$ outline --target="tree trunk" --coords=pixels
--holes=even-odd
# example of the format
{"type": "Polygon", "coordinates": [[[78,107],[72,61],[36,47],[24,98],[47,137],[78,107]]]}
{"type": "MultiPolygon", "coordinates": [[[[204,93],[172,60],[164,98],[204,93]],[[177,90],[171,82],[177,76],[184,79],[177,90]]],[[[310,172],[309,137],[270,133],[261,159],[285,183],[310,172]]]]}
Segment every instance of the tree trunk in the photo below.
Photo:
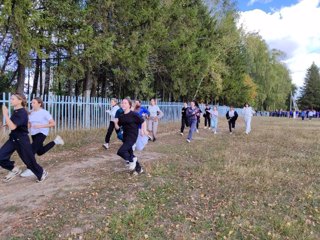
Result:
{"type": "MultiPolygon", "coordinates": [[[[44,95],[48,95],[49,93],[50,79],[51,71],[51,67],[50,58],[48,58],[47,60],[46,58],[45,69],[45,80],[44,91],[44,95]]],[[[49,57],[50,55],[50,54],[49,50],[46,50],[46,53],[49,57]]]]}
{"type": "Polygon", "coordinates": [[[18,62],[18,71],[17,86],[16,91],[19,93],[24,93],[24,89],[25,75],[25,67],[19,60],[18,62]]]}
{"type": "Polygon", "coordinates": [[[40,69],[39,67],[40,71],[39,70],[40,78],[40,82],[39,91],[40,97],[43,93],[43,90],[42,92],[43,88],[43,71],[42,73],[43,65],[42,60],[41,58],[40,69]]]}
{"type": "Polygon", "coordinates": [[[1,77],[4,73],[10,57],[12,53],[12,42],[7,52],[5,59],[4,59],[2,67],[1,68],[0,75],[1,77]]]}
{"type": "Polygon", "coordinates": [[[31,92],[32,96],[37,94],[38,85],[39,75],[41,61],[37,55],[35,70],[33,83],[32,94],[31,92]]]}

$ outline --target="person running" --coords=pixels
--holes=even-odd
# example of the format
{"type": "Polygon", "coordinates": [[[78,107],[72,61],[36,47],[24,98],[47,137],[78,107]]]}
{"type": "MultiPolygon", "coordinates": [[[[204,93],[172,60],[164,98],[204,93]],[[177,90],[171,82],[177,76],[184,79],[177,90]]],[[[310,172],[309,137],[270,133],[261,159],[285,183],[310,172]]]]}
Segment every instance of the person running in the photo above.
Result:
{"type": "Polygon", "coordinates": [[[7,140],[0,150],[0,166],[5,169],[9,171],[9,172],[4,179],[5,182],[8,182],[14,178],[21,173],[21,170],[15,166],[15,162],[10,160],[11,155],[16,151],[24,163],[36,176],[38,182],[42,182],[46,179],[48,175],[47,171],[42,168],[36,161],[32,148],[28,134],[28,113],[26,109],[26,99],[24,95],[19,93],[11,95],[10,102],[14,109],[13,114],[9,118],[9,111],[5,105],[2,106],[2,112],[5,119],[7,125],[11,131],[9,135],[9,140],[7,140]]]}
{"type": "Polygon", "coordinates": [[[208,104],[205,104],[204,115],[203,113],[204,121],[204,129],[207,129],[207,127],[210,129],[211,120],[209,119],[211,118],[210,113],[211,108],[210,107],[208,104]]]}
{"type": "Polygon", "coordinates": [[[113,98],[111,100],[111,110],[108,110],[106,111],[111,117],[109,124],[109,125],[106,136],[105,137],[105,144],[104,142],[103,146],[105,149],[109,149],[109,144],[112,133],[115,128],[115,124],[114,123],[115,119],[115,115],[118,110],[119,110],[119,106],[116,104],[118,103],[117,99],[113,98]]]}
{"type": "Polygon", "coordinates": [[[115,128],[118,129],[121,127],[123,128],[123,142],[122,146],[118,150],[117,154],[125,160],[130,171],[134,171],[139,174],[143,172],[142,168],[138,161],[137,157],[133,153],[132,146],[136,143],[139,132],[139,126],[145,122],[143,118],[139,116],[136,112],[131,111],[132,103],[130,99],[126,98],[121,102],[121,107],[124,112],[121,116],[120,114],[118,121],[115,122],[115,128]]]}
{"type": "Polygon", "coordinates": [[[243,114],[246,128],[245,133],[248,135],[251,131],[251,123],[252,117],[255,112],[252,108],[247,102],[244,106],[243,110],[243,114]]]}
{"type": "MultiPolygon", "coordinates": [[[[49,133],[49,128],[50,128],[55,126],[55,122],[52,117],[50,113],[43,108],[44,104],[42,98],[36,97],[31,101],[32,109],[29,115],[29,131],[31,135],[32,141],[32,147],[33,153],[39,156],[43,155],[51,149],[56,145],[63,145],[64,143],[63,139],[58,135],[55,139],[44,146],[44,142],[49,133]]],[[[19,176],[24,177],[34,176],[33,172],[29,169],[27,169],[19,176]]]]}
{"type": "MultiPolygon", "coordinates": [[[[148,142],[147,130],[146,121],[141,125],[139,127],[139,132],[137,140],[133,148],[133,150],[135,150],[142,151],[148,142]]],[[[150,114],[150,112],[145,108],[141,106],[141,102],[140,100],[136,100],[135,103],[135,107],[134,111],[138,113],[140,117],[141,117],[145,120],[150,114]]]]}
{"type": "Polygon", "coordinates": [[[153,142],[155,142],[157,137],[157,133],[159,120],[163,117],[163,113],[160,109],[156,102],[154,98],[150,100],[150,105],[148,106],[148,110],[150,113],[150,115],[148,119],[148,131],[152,133],[152,137],[150,136],[149,135],[149,140],[153,140],[153,142]]]}
{"type": "Polygon", "coordinates": [[[199,132],[199,127],[201,116],[202,110],[201,110],[199,105],[198,102],[195,101],[196,106],[195,104],[195,106],[199,109],[199,114],[197,116],[196,131],[198,134],[199,132]]]}
{"type": "Polygon", "coordinates": [[[216,106],[215,105],[211,111],[210,109],[211,124],[212,132],[213,130],[214,134],[217,134],[218,120],[218,118],[219,114],[216,106]]]}
{"type": "Polygon", "coordinates": [[[190,102],[190,107],[188,107],[186,112],[187,120],[189,123],[190,128],[189,131],[188,136],[186,141],[190,143],[192,139],[193,134],[196,130],[197,123],[198,121],[198,117],[200,114],[200,109],[196,106],[197,104],[195,100],[194,100],[190,102]]]}
{"type": "Polygon", "coordinates": [[[187,111],[188,105],[185,101],[184,104],[184,105],[181,111],[181,125],[180,134],[183,136],[184,129],[187,124],[186,109],[187,111]]]}
{"type": "Polygon", "coordinates": [[[233,106],[230,106],[230,108],[228,111],[227,110],[226,117],[228,121],[229,128],[230,134],[234,133],[232,132],[232,128],[235,129],[235,124],[238,117],[238,113],[235,111],[233,106]]]}

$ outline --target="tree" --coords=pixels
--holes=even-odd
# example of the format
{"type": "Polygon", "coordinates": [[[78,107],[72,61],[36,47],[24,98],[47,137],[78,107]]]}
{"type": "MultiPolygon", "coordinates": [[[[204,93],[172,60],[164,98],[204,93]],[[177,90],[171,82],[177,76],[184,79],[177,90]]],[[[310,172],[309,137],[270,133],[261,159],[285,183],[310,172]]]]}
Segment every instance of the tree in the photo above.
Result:
{"type": "Polygon", "coordinates": [[[301,96],[298,101],[299,105],[301,109],[313,109],[320,110],[320,78],[319,67],[313,62],[311,66],[307,69],[307,71],[304,84],[301,90],[301,96]]]}

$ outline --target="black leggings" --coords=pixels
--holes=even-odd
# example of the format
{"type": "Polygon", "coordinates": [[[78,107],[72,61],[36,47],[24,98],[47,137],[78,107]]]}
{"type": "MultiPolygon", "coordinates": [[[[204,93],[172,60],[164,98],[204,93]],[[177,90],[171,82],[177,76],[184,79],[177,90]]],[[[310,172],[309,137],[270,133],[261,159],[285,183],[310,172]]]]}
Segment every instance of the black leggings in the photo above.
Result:
{"type": "Polygon", "coordinates": [[[229,127],[229,131],[232,132],[232,128],[235,128],[235,121],[231,120],[229,122],[228,120],[229,127]]]}
{"type": "Polygon", "coordinates": [[[14,161],[11,161],[10,158],[14,151],[17,151],[18,154],[21,159],[27,167],[29,169],[36,175],[39,180],[41,179],[43,173],[43,169],[36,161],[32,148],[29,137],[28,135],[21,135],[23,136],[14,137],[10,136],[9,140],[0,148],[0,165],[1,167],[10,171],[14,168],[14,161]]]}
{"type": "MultiPolygon", "coordinates": [[[[119,149],[117,153],[117,155],[118,155],[124,159],[127,163],[132,162],[133,162],[133,158],[136,156],[133,154],[133,150],[132,147],[135,143],[135,142],[128,140],[130,141],[124,141],[122,146],[119,149]]],[[[135,171],[140,172],[141,168],[141,166],[137,160],[135,171]]]]}
{"type": "Polygon", "coordinates": [[[181,121],[181,133],[185,132],[184,131],[184,127],[185,129],[187,119],[186,118],[182,118],[181,121]]]}
{"type": "Polygon", "coordinates": [[[205,121],[205,127],[208,127],[206,126],[210,127],[211,123],[211,119],[210,116],[206,116],[204,117],[205,121]]]}
{"type": "Polygon", "coordinates": [[[49,142],[49,143],[44,146],[43,144],[47,136],[41,133],[37,133],[39,134],[32,135],[32,147],[33,153],[38,155],[40,156],[44,154],[54,147],[55,145],[54,141],[49,142]]]}
{"type": "Polygon", "coordinates": [[[105,143],[109,143],[110,141],[111,136],[114,129],[115,129],[115,125],[113,121],[110,121],[109,127],[108,128],[107,133],[105,137],[105,143]]]}

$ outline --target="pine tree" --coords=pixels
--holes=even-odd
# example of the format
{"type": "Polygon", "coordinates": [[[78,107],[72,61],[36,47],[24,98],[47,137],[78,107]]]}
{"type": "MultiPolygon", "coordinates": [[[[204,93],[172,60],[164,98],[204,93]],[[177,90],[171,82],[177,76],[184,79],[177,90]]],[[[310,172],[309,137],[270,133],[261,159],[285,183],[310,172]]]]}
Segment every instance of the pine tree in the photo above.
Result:
{"type": "Polygon", "coordinates": [[[307,70],[307,71],[304,84],[302,88],[302,91],[301,96],[299,99],[299,104],[301,109],[315,109],[320,110],[320,77],[319,68],[315,63],[311,63],[313,64],[307,70]]]}

